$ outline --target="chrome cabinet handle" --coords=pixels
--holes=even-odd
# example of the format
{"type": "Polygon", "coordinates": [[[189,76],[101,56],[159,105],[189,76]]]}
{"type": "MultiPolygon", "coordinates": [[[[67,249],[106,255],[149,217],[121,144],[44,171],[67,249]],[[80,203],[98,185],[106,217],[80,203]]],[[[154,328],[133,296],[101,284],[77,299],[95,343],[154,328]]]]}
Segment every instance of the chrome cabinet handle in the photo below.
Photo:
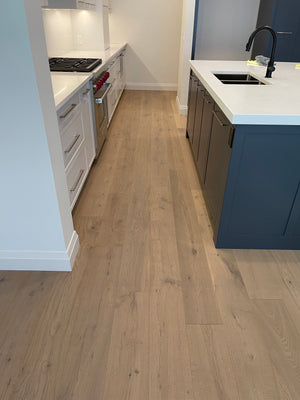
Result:
{"type": "Polygon", "coordinates": [[[86,89],[82,94],[83,96],[88,95],[86,94],[90,92],[90,89],[86,89]]]}
{"type": "Polygon", "coordinates": [[[230,123],[226,123],[222,122],[218,115],[217,116],[217,112],[215,111],[213,111],[213,114],[220,125],[226,127],[224,126],[228,126],[232,125],[230,123]]]}
{"type": "Polygon", "coordinates": [[[72,192],[76,191],[78,185],[84,172],[84,169],[81,169],[78,177],[75,184],[74,185],[70,190],[70,192],[72,192]]]}
{"type": "Polygon", "coordinates": [[[67,149],[63,152],[66,154],[70,152],[73,148],[80,137],[80,134],[79,134],[75,136],[74,140],[68,148],[69,149],[67,149]]]}
{"type": "Polygon", "coordinates": [[[68,114],[70,114],[73,109],[78,105],[76,104],[72,104],[68,110],[62,115],[60,115],[61,120],[62,119],[66,118],[68,114]]]}
{"type": "Polygon", "coordinates": [[[104,93],[101,98],[97,98],[96,96],[95,101],[95,103],[98,104],[102,104],[103,102],[103,101],[110,90],[112,86],[112,83],[109,83],[104,93]]]}

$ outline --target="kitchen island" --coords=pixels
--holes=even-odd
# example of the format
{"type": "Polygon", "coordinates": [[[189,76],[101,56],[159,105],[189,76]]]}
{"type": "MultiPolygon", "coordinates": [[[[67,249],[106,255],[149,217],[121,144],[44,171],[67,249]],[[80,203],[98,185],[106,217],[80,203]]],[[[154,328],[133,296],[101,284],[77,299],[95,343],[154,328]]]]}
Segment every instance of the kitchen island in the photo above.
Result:
{"type": "Polygon", "coordinates": [[[191,70],[187,133],[212,223],[216,248],[255,248],[300,249],[300,194],[299,190],[300,172],[300,71],[296,69],[294,63],[277,63],[273,78],[265,78],[266,67],[249,66],[244,62],[212,61],[191,61],[191,70]],[[222,83],[214,74],[249,74],[260,81],[261,85],[222,83]]]}

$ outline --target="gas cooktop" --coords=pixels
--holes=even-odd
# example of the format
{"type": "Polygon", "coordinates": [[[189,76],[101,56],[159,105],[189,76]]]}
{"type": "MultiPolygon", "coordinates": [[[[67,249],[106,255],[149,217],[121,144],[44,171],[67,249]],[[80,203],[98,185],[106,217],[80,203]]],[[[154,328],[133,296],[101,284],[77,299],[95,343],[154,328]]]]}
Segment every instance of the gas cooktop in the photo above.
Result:
{"type": "Polygon", "coordinates": [[[102,59],[90,58],[50,58],[49,61],[50,71],[69,72],[91,72],[95,68],[102,63],[102,59]]]}

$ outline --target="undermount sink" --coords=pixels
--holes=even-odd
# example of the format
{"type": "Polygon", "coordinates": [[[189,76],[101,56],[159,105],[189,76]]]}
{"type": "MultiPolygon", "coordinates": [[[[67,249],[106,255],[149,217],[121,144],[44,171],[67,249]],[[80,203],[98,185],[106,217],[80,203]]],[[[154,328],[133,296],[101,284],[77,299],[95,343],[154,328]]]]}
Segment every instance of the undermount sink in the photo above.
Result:
{"type": "Polygon", "coordinates": [[[214,74],[223,84],[227,84],[252,85],[264,85],[266,84],[257,79],[249,74],[245,74],[225,73],[214,73],[214,74]]]}

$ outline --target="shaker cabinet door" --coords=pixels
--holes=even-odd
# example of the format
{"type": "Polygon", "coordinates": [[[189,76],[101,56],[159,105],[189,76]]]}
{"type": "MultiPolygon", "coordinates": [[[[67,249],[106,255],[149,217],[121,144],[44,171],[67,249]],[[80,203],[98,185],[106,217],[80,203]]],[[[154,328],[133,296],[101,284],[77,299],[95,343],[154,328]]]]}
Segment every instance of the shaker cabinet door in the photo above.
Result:
{"type": "Polygon", "coordinates": [[[226,118],[221,110],[216,106],[213,114],[213,118],[211,135],[208,158],[206,176],[204,187],[206,193],[213,224],[214,228],[218,226],[221,213],[227,177],[231,154],[232,137],[233,133],[233,127],[226,118]]]}
{"type": "Polygon", "coordinates": [[[197,160],[198,156],[199,140],[200,142],[201,132],[202,120],[203,112],[204,96],[205,90],[202,84],[198,81],[197,88],[196,106],[195,109],[194,130],[194,132],[192,140],[192,149],[194,157],[195,163],[197,160]]]}
{"type": "Polygon", "coordinates": [[[190,78],[189,89],[188,108],[187,127],[186,131],[188,139],[189,137],[190,144],[192,144],[194,129],[195,112],[196,106],[197,92],[197,88],[198,80],[196,76],[192,73],[191,72],[190,78]]]}
{"type": "MultiPolygon", "coordinates": [[[[300,51],[300,31],[299,27],[300,23],[300,4],[299,0],[261,0],[258,14],[257,27],[267,25],[272,27],[276,31],[278,40],[275,55],[275,61],[291,62],[295,62],[299,61],[300,51]]],[[[271,35],[266,30],[258,34],[254,41],[252,55],[252,59],[261,54],[270,57],[272,45],[271,35]]]]}
{"type": "Polygon", "coordinates": [[[202,184],[204,184],[205,180],[206,171],[208,154],[210,142],[211,135],[212,121],[213,117],[214,101],[207,91],[204,96],[204,101],[202,121],[201,132],[201,137],[200,137],[198,154],[197,163],[197,167],[200,178],[202,184]]]}

